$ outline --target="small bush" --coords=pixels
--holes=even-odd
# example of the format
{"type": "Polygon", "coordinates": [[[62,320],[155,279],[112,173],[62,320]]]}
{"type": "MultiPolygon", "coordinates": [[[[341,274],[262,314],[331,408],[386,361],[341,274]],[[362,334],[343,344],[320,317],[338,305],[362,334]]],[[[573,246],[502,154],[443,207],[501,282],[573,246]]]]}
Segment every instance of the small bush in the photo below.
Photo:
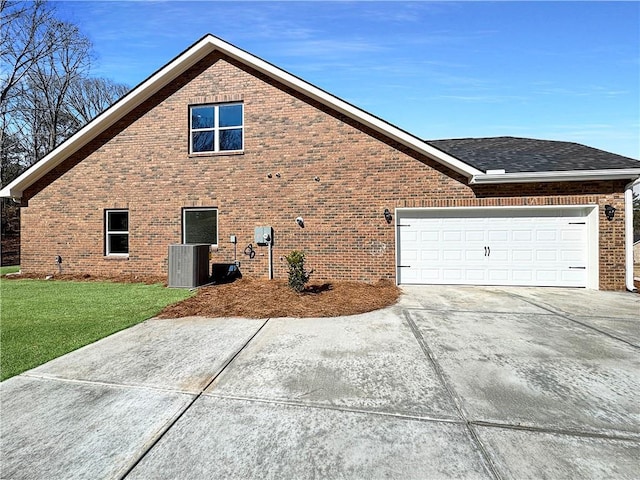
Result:
{"type": "Polygon", "coordinates": [[[307,272],[305,268],[305,256],[304,252],[295,250],[285,257],[289,266],[289,272],[288,285],[295,291],[299,293],[303,291],[313,271],[307,272]]]}

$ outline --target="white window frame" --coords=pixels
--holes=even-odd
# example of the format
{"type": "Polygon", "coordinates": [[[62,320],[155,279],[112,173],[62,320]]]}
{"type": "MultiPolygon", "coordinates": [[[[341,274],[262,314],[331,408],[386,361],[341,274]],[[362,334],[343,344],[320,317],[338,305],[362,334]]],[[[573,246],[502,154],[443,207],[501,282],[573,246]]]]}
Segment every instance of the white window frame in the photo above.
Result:
{"type": "Polygon", "coordinates": [[[195,155],[217,153],[228,153],[243,152],[245,136],[244,127],[245,122],[244,115],[245,111],[243,102],[231,102],[227,103],[203,104],[189,105],[189,153],[195,155]],[[241,125],[237,126],[219,127],[219,108],[227,106],[236,106],[238,105],[242,107],[242,116],[241,125]],[[193,118],[192,112],[194,108],[202,108],[205,107],[210,107],[214,109],[214,126],[203,128],[193,128],[192,122],[193,118]],[[240,149],[234,150],[220,150],[220,132],[227,130],[236,130],[241,129],[242,144],[240,149]],[[210,151],[193,151],[193,134],[197,132],[213,132],[214,140],[214,150],[210,151]]]}
{"type": "Polygon", "coordinates": [[[182,212],[182,243],[186,244],[186,212],[203,211],[215,211],[216,227],[215,243],[209,245],[213,247],[217,247],[219,238],[219,224],[218,220],[219,218],[218,211],[218,207],[183,207],[182,212]]]}
{"type": "Polygon", "coordinates": [[[126,231],[115,230],[113,231],[109,230],[109,218],[110,214],[115,213],[123,213],[123,212],[127,214],[127,228],[129,225],[129,209],[106,209],[104,217],[104,227],[105,235],[104,242],[105,254],[106,256],[123,257],[128,257],[130,248],[129,242],[130,238],[129,229],[128,227],[126,231]],[[111,235],[124,235],[125,233],[127,236],[127,253],[117,253],[111,252],[111,243],[110,239],[111,235]]]}

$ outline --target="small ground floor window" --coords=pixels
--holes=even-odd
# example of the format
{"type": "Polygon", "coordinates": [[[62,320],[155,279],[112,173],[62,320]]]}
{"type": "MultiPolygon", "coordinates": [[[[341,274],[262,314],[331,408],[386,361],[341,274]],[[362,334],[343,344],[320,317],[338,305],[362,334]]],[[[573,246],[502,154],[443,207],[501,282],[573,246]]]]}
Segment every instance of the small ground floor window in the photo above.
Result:
{"type": "Polygon", "coordinates": [[[105,255],[110,256],[125,256],[129,254],[129,214],[128,210],[118,209],[112,209],[110,210],[105,210],[105,255]]]}
{"type": "Polygon", "coordinates": [[[208,244],[216,247],[218,240],[217,217],[217,208],[209,207],[200,207],[196,208],[183,208],[183,216],[182,220],[183,240],[183,244],[208,244]]]}

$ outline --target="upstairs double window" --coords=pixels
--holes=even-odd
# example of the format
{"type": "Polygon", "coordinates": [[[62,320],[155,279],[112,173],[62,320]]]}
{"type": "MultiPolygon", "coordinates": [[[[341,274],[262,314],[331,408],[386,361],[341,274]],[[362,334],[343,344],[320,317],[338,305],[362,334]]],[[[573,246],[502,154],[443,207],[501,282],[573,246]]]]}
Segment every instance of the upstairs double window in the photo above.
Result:
{"type": "Polygon", "coordinates": [[[244,115],[242,102],[221,104],[198,105],[190,107],[190,153],[212,153],[242,151],[244,143],[244,115]]]}

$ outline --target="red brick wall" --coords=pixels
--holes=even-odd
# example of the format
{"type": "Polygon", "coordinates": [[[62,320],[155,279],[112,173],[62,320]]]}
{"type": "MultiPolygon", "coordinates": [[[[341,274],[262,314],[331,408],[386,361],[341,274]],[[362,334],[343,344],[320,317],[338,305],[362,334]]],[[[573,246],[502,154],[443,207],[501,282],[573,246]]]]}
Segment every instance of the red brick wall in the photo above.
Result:
{"type": "Polygon", "coordinates": [[[612,204],[619,209],[613,222],[600,218],[601,289],[624,289],[624,239],[623,184],[614,182],[535,185],[469,186],[465,179],[437,163],[407,150],[242,66],[216,54],[206,58],[62,164],[24,193],[29,206],[22,210],[22,267],[25,272],[55,271],[54,255],[62,255],[66,272],[100,275],[134,274],[139,275],[167,274],[167,245],[181,242],[181,207],[206,206],[219,208],[219,246],[212,256],[212,262],[229,262],[234,260],[234,246],[228,236],[237,235],[237,257],[244,275],[267,277],[267,248],[254,246],[258,255],[251,259],[243,254],[244,247],[254,242],[254,226],[269,225],[275,228],[274,277],[286,278],[285,256],[293,249],[305,250],[315,280],[349,279],[373,282],[381,278],[395,279],[395,249],[394,226],[386,223],[383,214],[385,208],[405,207],[585,204],[612,204]],[[243,100],[245,107],[245,153],[196,156],[188,155],[188,104],[243,100]],[[104,209],[128,207],[130,218],[130,253],[127,259],[104,257],[104,209]],[[305,219],[304,230],[294,222],[299,215],[305,219]]]}

